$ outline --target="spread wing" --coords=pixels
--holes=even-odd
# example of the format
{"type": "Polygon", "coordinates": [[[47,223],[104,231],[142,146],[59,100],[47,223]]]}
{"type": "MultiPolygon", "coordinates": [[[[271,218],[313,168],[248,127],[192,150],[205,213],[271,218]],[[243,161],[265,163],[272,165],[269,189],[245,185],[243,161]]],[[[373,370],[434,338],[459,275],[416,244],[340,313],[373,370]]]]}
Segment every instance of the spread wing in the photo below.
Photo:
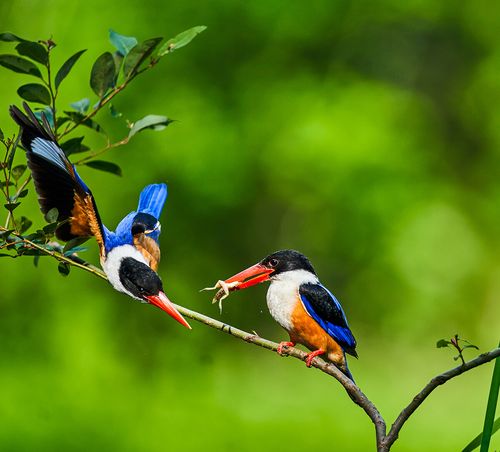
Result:
{"type": "Polygon", "coordinates": [[[23,103],[26,114],[14,106],[10,106],[10,113],[15,122],[21,127],[21,142],[26,152],[29,167],[31,171],[41,210],[44,214],[53,208],[57,208],[59,213],[58,221],[63,222],[56,230],[56,235],[60,240],[67,241],[77,237],[84,237],[95,236],[101,251],[101,256],[105,254],[103,227],[92,193],[79,176],[75,168],[69,161],[57,143],[56,138],[44,115],[40,123],[27,104],[23,103]]]}
{"type": "Polygon", "coordinates": [[[299,289],[300,297],[304,307],[310,316],[314,318],[323,329],[334,339],[341,345],[345,352],[357,357],[355,349],[356,345],[356,341],[352,333],[349,328],[345,314],[339,302],[330,291],[320,284],[302,284],[299,289]]]}

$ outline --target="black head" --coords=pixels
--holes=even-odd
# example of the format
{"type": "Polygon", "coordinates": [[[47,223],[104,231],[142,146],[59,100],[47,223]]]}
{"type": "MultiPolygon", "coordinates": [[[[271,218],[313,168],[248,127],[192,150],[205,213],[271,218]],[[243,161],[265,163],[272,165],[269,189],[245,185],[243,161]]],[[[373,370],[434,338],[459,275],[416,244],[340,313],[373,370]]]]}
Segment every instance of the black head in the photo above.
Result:
{"type": "Polygon", "coordinates": [[[140,212],[136,214],[133,220],[131,231],[134,236],[137,234],[150,232],[154,230],[158,227],[158,220],[153,216],[144,212],[140,212]]]}
{"type": "Polygon", "coordinates": [[[267,268],[273,269],[274,270],[270,277],[287,271],[298,270],[304,270],[312,273],[316,276],[316,273],[308,258],[299,252],[294,250],[280,250],[268,256],[261,261],[260,264],[267,268]]]}
{"type": "Polygon", "coordinates": [[[163,289],[162,281],[157,274],[147,265],[131,257],[126,257],[121,262],[119,273],[120,280],[124,287],[136,298],[147,301],[147,297],[158,295],[163,289]]]}

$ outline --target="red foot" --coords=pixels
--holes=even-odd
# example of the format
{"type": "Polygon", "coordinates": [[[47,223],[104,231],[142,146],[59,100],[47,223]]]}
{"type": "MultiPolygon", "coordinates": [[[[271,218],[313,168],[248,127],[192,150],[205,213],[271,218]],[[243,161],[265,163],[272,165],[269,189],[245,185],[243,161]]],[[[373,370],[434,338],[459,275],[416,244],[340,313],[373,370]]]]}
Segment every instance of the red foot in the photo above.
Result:
{"type": "Polygon", "coordinates": [[[286,347],[293,347],[295,346],[295,342],[280,342],[279,347],[278,345],[277,352],[278,354],[283,356],[284,350],[282,350],[286,347]]]}
{"type": "Polygon", "coordinates": [[[312,360],[317,356],[321,355],[325,353],[325,351],[321,349],[318,349],[308,354],[306,358],[306,365],[307,367],[311,367],[312,363],[312,360]]]}

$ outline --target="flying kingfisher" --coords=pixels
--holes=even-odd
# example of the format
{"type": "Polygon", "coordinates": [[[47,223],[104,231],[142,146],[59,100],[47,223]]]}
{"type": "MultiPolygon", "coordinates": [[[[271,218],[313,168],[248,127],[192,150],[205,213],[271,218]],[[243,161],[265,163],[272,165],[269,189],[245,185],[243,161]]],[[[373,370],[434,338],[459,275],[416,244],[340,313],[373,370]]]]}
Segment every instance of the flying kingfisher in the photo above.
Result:
{"type": "Polygon", "coordinates": [[[26,115],[14,106],[9,107],[11,116],[21,128],[21,142],[25,150],[37,193],[41,210],[44,214],[57,207],[59,224],[55,232],[57,238],[65,242],[78,237],[95,237],[99,246],[101,265],[111,284],[115,289],[143,302],[152,304],[163,310],[184,326],[191,328],[163,291],[163,283],[156,272],[160,258],[160,252],[158,240],[161,228],[159,218],[167,196],[167,186],[163,184],[153,184],[146,186],[140,194],[138,208],[124,217],[114,232],[107,229],[101,221],[93,195],[57,143],[57,140],[44,114],[40,123],[27,104],[23,103],[26,115]]]}
{"type": "Polygon", "coordinates": [[[282,354],[285,346],[294,346],[298,342],[311,350],[306,359],[306,364],[309,368],[315,356],[323,355],[337,366],[349,379],[354,380],[347,366],[346,353],[356,357],[356,341],[348,325],[346,317],[341,305],[332,293],[321,284],[312,265],[306,256],[294,250],[282,250],[271,254],[258,263],[224,281],[228,290],[241,290],[265,281],[271,281],[267,294],[267,304],[272,317],[289,333],[290,341],[280,343],[277,353],[282,354]]]}

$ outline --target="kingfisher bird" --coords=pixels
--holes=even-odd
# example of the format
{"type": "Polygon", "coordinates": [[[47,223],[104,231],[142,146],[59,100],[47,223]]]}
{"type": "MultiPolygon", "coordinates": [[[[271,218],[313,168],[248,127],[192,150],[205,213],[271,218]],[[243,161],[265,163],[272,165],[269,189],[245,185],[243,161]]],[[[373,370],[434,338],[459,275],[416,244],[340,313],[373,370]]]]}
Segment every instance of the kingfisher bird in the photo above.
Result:
{"type": "Polygon", "coordinates": [[[346,353],[357,358],[356,341],[348,325],[345,314],[340,303],[328,289],[321,284],[312,265],[307,257],[295,250],[281,250],[269,255],[258,263],[224,281],[231,290],[241,290],[266,281],[271,281],[267,294],[267,305],[272,316],[289,334],[290,341],[280,343],[278,353],[283,354],[285,346],[293,346],[297,343],[304,345],[311,351],[306,357],[306,365],[310,367],[314,358],[320,355],[325,355],[326,359],[333,363],[349,378],[354,381],[347,364],[346,353]]]}
{"type": "Polygon", "coordinates": [[[27,104],[23,103],[26,115],[15,106],[10,106],[10,113],[15,122],[21,127],[21,143],[26,152],[28,167],[30,168],[42,213],[46,213],[57,207],[59,224],[55,232],[56,237],[64,242],[80,237],[95,237],[99,246],[101,265],[110,283],[115,289],[143,302],[157,306],[187,328],[191,327],[164,293],[162,281],[156,272],[160,257],[158,240],[161,229],[159,218],[167,196],[167,186],[163,184],[152,184],[145,187],[140,194],[138,208],[124,217],[120,222],[114,232],[107,229],[101,220],[93,195],[81,178],[60,147],[44,114],[40,123],[27,104]]]}

